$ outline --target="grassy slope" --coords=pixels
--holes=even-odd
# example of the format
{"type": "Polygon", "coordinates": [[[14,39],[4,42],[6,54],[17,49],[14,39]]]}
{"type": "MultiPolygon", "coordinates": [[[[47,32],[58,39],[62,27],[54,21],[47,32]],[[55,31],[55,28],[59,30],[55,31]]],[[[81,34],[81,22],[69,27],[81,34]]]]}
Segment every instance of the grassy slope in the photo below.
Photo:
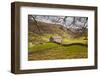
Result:
{"type": "Polygon", "coordinates": [[[62,36],[63,39],[62,44],[69,44],[76,43],[87,44],[87,40],[84,40],[84,36],[79,38],[73,39],[69,38],[70,35],[65,32],[59,28],[61,26],[59,25],[52,25],[44,23],[40,23],[42,22],[38,23],[42,25],[39,25],[40,29],[43,34],[39,34],[39,31],[36,30],[38,30],[34,25],[36,24],[32,23],[33,24],[29,25],[28,42],[29,43],[28,48],[28,52],[29,52],[28,56],[29,60],[42,60],[49,59],[47,60],[52,59],[66,59],[64,58],[68,59],[81,58],[86,58],[87,56],[87,47],[79,45],[64,46],[49,42],[49,38],[52,36],[62,36]]]}
{"type": "Polygon", "coordinates": [[[49,59],[47,60],[52,59],[66,59],[81,58],[87,58],[87,47],[78,45],[64,46],[53,43],[45,43],[47,44],[42,44],[35,46],[33,46],[33,47],[29,49],[29,58],[28,56],[29,60],[44,60],[49,59]]]}
{"type": "Polygon", "coordinates": [[[86,44],[87,46],[87,40],[79,39],[63,39],[62,44],[70,44],[77,43],[86,44]]]}

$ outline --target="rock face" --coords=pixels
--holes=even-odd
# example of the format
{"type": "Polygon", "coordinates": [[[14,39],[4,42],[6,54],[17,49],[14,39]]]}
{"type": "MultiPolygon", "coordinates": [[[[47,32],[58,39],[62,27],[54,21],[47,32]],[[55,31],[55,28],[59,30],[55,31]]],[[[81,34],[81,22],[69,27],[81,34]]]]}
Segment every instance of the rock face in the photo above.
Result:
{"type": "Polygon", "coordinates": [[[52,42],[61,43],[62,41],[62,37],[60,36],[53,36],[52,38],[51,36],[49,40],[52,42]]]}

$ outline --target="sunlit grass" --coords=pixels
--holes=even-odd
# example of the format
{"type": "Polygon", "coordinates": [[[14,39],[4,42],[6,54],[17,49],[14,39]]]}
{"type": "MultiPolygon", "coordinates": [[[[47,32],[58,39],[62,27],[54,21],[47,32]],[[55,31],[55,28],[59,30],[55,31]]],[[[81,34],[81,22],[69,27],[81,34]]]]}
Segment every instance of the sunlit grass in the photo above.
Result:
{"type": "Polygon", "coordinates": [[[62,44],[67,44],[78,43],[87,44],[87,40],[79,39],[63,39],[62,44]]]}
{"type": "Polygon", "coordinates": [[[54,43],[48,42],[49,43],[39,44],[29,48],[28,49],[29,52],[40,51],[41,51],[53,48],[60,46],[59,45],[54,43]]]}
{"type": "Polygon", "coordinates": [[[34,46],[31,48],[29,48],[29,52],[28,59],[31,60],[44,60],[49,59],[47,60],[54,59],[70,59],[83,58],[87,58],[87,52],[88,54],[87,49],[87,47],[79,45],[64,46],[56,44],[57,43],[45,43],[47,44],[42,44],[34,46]]]}

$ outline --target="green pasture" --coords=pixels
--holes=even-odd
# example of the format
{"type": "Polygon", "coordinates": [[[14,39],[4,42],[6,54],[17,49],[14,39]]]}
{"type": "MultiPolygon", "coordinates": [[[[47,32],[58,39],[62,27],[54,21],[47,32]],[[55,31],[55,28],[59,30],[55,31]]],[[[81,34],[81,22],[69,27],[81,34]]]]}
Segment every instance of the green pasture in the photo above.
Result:
{"type": "Polygon", "coordinates": [[[83,58],[87,58],[87,47],[85,46],[78,45],[64,46],[54,43],[49,43],[51,42],[43,44],[36,45],[28,49],[29,50],[28,59],[31,60],[45,60],[48,59],[46,60],[55,59],[70,59],[83,58]]]}

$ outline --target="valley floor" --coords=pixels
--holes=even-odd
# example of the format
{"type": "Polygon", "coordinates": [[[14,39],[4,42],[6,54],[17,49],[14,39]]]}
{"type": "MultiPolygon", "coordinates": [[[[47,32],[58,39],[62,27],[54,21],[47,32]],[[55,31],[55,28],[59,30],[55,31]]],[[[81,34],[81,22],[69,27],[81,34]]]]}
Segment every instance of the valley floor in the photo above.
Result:
{"type": "Polygon", "coordinates": [[[28,58],[29,62],[31,60],[48,60],[63,59],[74,59],[83,58],[87,58],[88,56],[88,51],[87,47],[89,46],[86,46],[78,44],[72,44],[69,46],[70,45],[66,46],[68,45],[65,46],[58,44],[50,42],[48,42],[48,43],[36,45],[28,49],[29,50],[28,53],[28,58]]]}

